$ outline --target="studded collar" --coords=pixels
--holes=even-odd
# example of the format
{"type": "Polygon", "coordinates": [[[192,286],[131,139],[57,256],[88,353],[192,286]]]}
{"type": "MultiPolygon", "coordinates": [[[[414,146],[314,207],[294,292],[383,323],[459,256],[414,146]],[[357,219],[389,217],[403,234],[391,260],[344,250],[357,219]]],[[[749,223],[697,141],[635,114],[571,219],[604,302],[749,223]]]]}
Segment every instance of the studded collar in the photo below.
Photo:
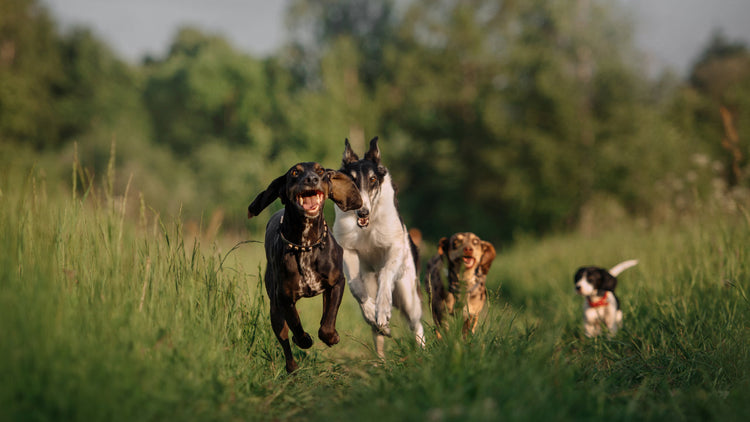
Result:
{"type": "Polygon", "coordinates": [[[312,251],[315,247],[323,247],[327,239],[329,230],[326,221],[323,222],[324,226],[323,232],[317,242],[311,245],[307,246],[302,245],[291,241],[287,239],[284,235],[282,230],[283,222],[283,215],[279,227],[279,234],[281,238],[285,244],[285,248],[286,252],[308,252],[312,251]]]}

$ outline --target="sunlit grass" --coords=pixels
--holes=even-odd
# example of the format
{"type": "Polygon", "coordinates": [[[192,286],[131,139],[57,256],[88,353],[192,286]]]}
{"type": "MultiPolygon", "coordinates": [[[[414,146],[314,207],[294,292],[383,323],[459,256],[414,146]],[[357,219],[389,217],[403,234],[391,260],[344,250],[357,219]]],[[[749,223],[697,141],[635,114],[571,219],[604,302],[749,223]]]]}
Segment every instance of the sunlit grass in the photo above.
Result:
{"type": "MultiPolygon", "coordinates": [[[[387,340],[388,360],[379,363],[372,351],[371,334],[350,294],[346,292],[336,325],[343,341],[330,349],[318,340],[310,351],[294,350],[302,368],[293,377],[285,374],[281,350],[271,332],[262,277],[264,265],[263,244],[230,239],[202,244],[200,237],[186,238],[180,219],[159,216],[145,208],[146,220],[126,216],[127,199],[81,180],[75,194],[50,186],[40,168],[8,165],[0,180],[0,321],[0,408],[4,419],[13,420],[531,420],[617,419],[622,420],[742,420],[750,409],[750,342],[748,289],[750,276],[749,223],[745,213],[730,215],[709,210],[689,224],[645,228],[629,221],[596,236],[561,235],[539,240],[526,240],[500,252],[489,275],[490,303],[475,335],[463,340],[457,320],[440,342],[433,334],[429,312],[425,312],[427,348],[418,348],[401,318],[394,315],[394,338],[387,340]],[[625,316],[625,328],[614,338],[587,339],[581,334],[580,300],[572,291],[572,273],[583,264],[610,266],[630,257],[640,259],[639,265],[622,274],[618,288],[625,316]]],[[[299,307],[306,330],[315,334],[323,306],[319,297],[300,301],[299,307]]]]}

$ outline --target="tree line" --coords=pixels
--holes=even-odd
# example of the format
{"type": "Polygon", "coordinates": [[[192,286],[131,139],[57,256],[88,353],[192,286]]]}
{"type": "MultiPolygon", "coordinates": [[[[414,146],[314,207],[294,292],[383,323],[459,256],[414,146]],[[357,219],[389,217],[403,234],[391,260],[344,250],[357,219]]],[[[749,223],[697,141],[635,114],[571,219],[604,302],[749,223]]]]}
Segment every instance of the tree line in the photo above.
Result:
{"type": "Polygon", "coordinates": [[[384,159],[400,189],[399,202],[407,224],[420,228],[429,240],[458,231],[471,230],[500,243],[521,235],[536,235],[591,226],[593,222],[635,217],[651,222],[690,212],[702,201],[748,201],[747,145],[743,138],[750,130],[750,54],[745,45],[714,34],[684,78],[670,72],[648,76],[646,59],[633,45],[633,27],[615,1],[599,0],[554,1],[436,0],[403,3],[390,0],[293,0],[287,12],[290,42],[270,57],[259,58],[240,51],[219,36],[188,27],[178,30],[166,55],[144,58],[140,64],[127,64],[86,27],[61,33],[54,19],[38,0],[0,0],[0,141],[6,154],[23,148],[52,159],[59,170],[49,176],[66,181],[74,153],[92,175],[105,174],[114,144],[119,192],[131,181],[155,209],[196,218],[220,209],[226,212],[225,226],[258,228],[242,219],[247,202],[274,177],[297,161],[318,161],[333,169],[339,166],[345,137],[361,152],[370,138],[378,135],[384,159]]]}

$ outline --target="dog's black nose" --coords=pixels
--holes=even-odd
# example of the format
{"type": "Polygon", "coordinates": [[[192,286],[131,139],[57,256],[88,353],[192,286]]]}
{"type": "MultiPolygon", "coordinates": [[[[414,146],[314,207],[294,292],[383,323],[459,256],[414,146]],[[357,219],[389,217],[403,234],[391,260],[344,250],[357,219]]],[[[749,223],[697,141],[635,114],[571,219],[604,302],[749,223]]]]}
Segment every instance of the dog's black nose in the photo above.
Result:
{"type": "Polygon", "coordinates": [[[369,216],[369,210],[366,208],[361,208],[355,212],[359,218],[365,218],[369,216]]]}
{"type": "Polygon", "coordinates": [[[318,175],[312,174],[313,175],[308,175],[303,181],[305,184],[310,185],[316,185],[319,183],[320,179],[318,175]]]}

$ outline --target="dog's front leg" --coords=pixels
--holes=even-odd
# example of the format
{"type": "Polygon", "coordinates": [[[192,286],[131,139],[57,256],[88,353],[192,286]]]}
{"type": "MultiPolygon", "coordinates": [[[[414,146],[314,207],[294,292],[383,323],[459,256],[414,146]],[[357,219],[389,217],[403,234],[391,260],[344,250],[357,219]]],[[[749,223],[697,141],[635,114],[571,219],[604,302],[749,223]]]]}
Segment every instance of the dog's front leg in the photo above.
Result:
{"type": "Polygon", "coordinates": [[[313,341],[310,335],[304,331],[294,301],[290,299],[286,298],[282,300],[281,299],[279,304],[280,308],[283,313],[286,322],[293,335],[292,339],[297,346],[303,349],[311,348],[313,341]]]}
{"type": "Polygon", "coordinates": [[[324,291],[323,296],[323,311],[318,336],[326,345],[331,346],[338,343],[340,338],[335,328],[338,310],[339,309],[345,288],[345,282],[343,274],[338,281],[330,288],[324,291]]]}
{"type": "Polygon", "coordinates": [[[378,287],[375,301],[376,307],[376,326],[380,332],[386,335],[390,334],[389,322],[391,317],[393,302],[392,298],[395,285],[395,278],[400,275],[398,271],[400,266],[401,261],[400,256],[393,256],[396,254],[391,254],[384,266],[380,271],[378,275],[378,287]]]}
{"type": "Polygon", "coordinates": [[[360,261],[356,252],[345,249],[343,253],[344,271],[351,292],[360,305],[364,317],[367,323],[375,327],[376,323],[375,317],[376,313],[375,300],[368,294],[366,282],[360,269],[360,261]]]}

